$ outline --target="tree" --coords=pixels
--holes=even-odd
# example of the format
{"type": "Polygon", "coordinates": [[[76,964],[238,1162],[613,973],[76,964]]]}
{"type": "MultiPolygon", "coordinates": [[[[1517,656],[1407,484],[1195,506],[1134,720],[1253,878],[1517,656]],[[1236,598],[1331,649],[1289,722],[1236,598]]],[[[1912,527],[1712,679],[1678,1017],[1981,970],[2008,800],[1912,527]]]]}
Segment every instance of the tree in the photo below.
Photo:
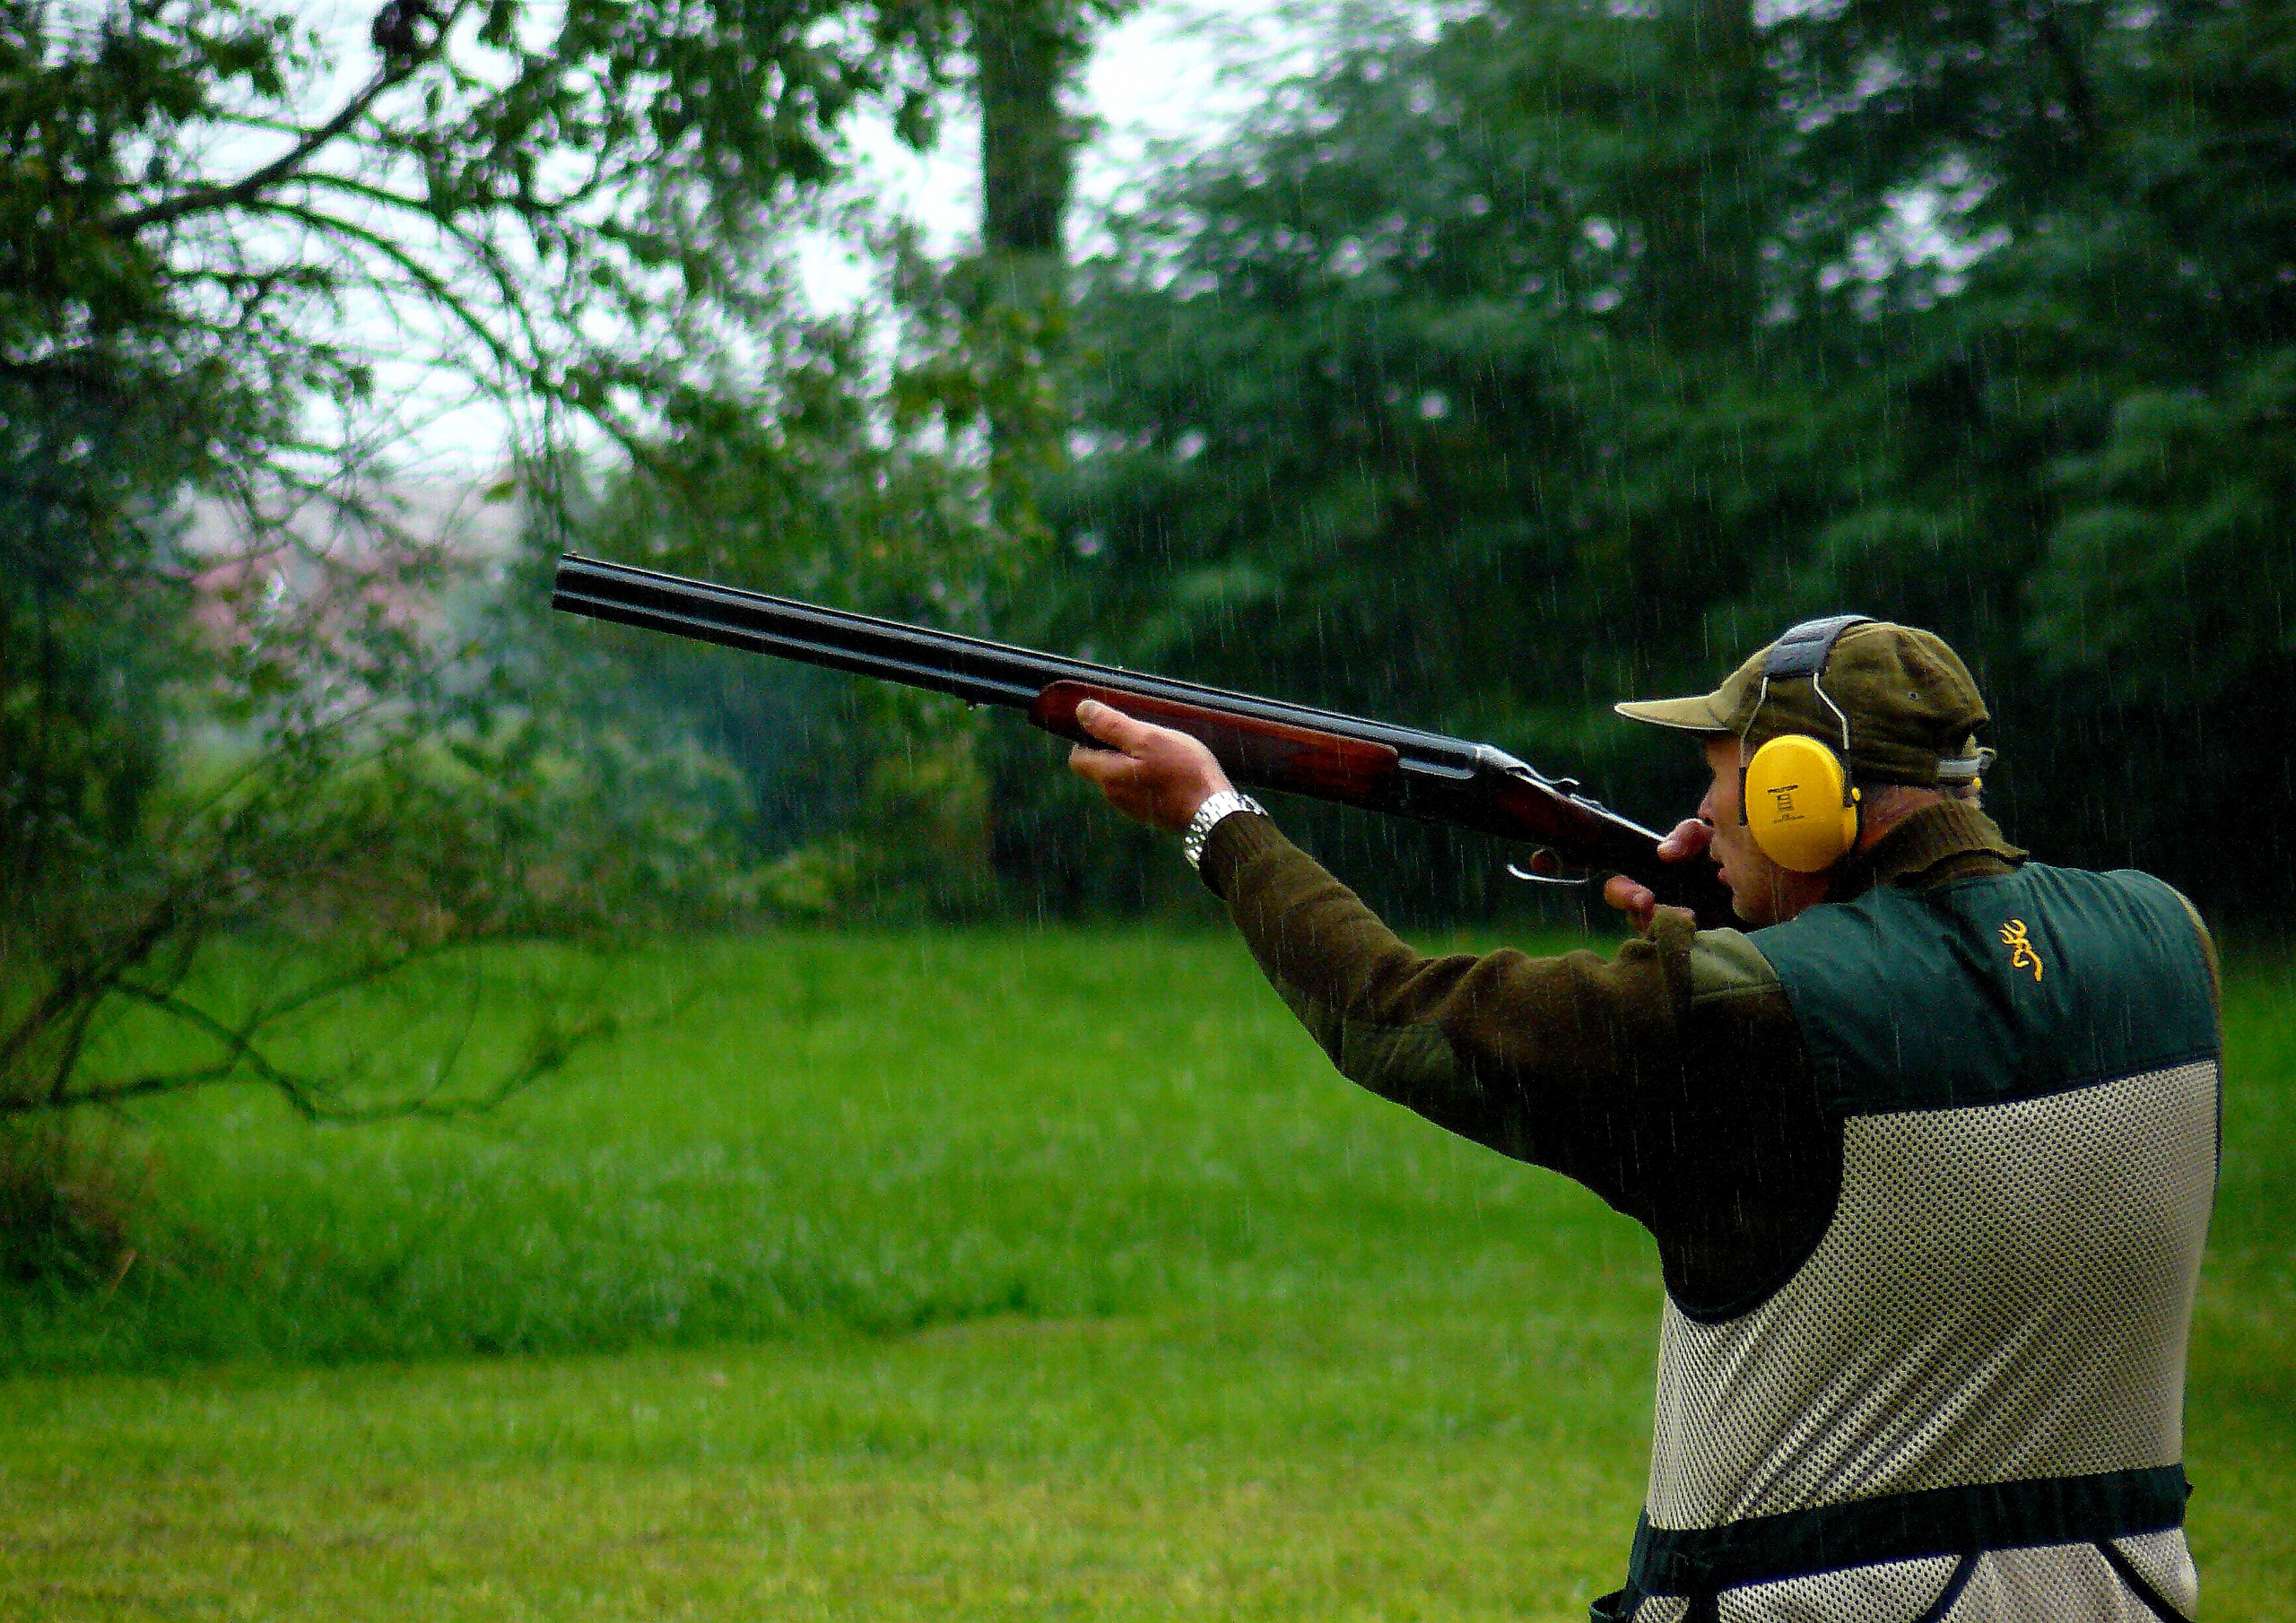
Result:
{"type": "Polygon", "coordinates": [[[931,0],[523,4],[390,0],[373,20],[369,64],[339,63],[285,11],[225,0],[123,0],[97,13],[0,0],[0,1134],[7,1134],[0,1222],[13,1266],[42,1270],[110,1243],[72,1194],[76,1113],[186,1086],[251,1080],[314,1115],[470,1107],[551,1067],[595,1019],[545,999],[519,1054],[464,1054],[440,1009],[464,1009],[507,960],[479,948],[611,927],[641,905],[716,892],[730,872],[718,832],[686,814],[709,763],[604,729],[565,743],[535,705],[516,646],[474,633],[465,560],[391,510],[372,439],[390,417],[354,328],[387,317],[417,352],[461,369],[530,425],[524,495],[544,518],[569,513],[565,431],[578,419],[643,463],[663,423],[756,390],[786,308],[775,237],[837,169],[839,121],[874,103],[921,139],[955,19],[931,0]],[[307,1026],[322,1003],[396,989],[440,1044],[345,1059],[312,1051],[307,1026]],[[239,542],[224,549],[186,534],[191,492],[228,502],[239,542]],[[351,87],[311,112],[338,66],[351,87]]]}
{"type": "MultiPolygon", "coordinates": [[[[790,325],[770,395],[738,404],[704,395],[678,401],[639,465],[611,472],[579,527],[587,547],[678,573],[761,587],[867,612],[980,632],[1016,543],[992,518],[987,459],[945,449],[979,433],[981,409],[970,370],[944,358],[958,334],[868,310],[790,325]],[[886,379],[872,356],[898,355],[886,379]]],[[[776,661],[737,658],[656,636],[599,627],[582,639],[603,664],[587,690],[619,695],[693,735],[739,775],[745,793],[740,829],[763,901],[798,916],[975,915],[994,901],[987,862],[985,788],[975,759],[979,721],[952,700],[776,661]]]]}
{"type": "MultiPolygon", "coordinates": [[[[1063,411],[1052,381],[1068,320],[1065,235],[1078,122],[1063,105],[1096,22],[1115,8],[1065,0],[970,4],[963,16],[982,152],[978,249],[936,265],[899,228],[883,232],[890,279],[881,308],[787,327],[763,408],[706,394],[679,399],[630,475],[613,479],[590,529],[617,550],[687,573],[771,586],[811,599],[977,633],[988,631],[1043,543],[1038,490],[1063,456],[1063,411]],[[892,357],[883,383],[870,375],[870,354],[892,357]]],[[[992,775],[1036,772],[950,701],[814,672],[730,664],[650,639],[607,636],[617,673],[688,717],[748,782],[766,890],[785,906],[819,914],[970,915],[996,903],[998,885],[987,864],[992,775]]]]}
{"type": "Polygon", "coordinates": [[[1972,655],[2003,714],[1996,804],[2058,858],[2152,865],[2213,901],[2288,896],[2286,865],[2233,820],[2282,791],[2282,761],[2238,740],[2296,726],[2285,579],[2296,488],[2280,422],[2292,322],[2290,25],[2278,8],[2239,4],[1850,4],[1777,8],[1700,0],[1628,8],[1526,0],[1451,19],[1427,40],[1400,28],[1339,43],[1324,69],[1276,96],[1242,137],[1172,173],[1115,227],[1118,250],[1085,270],[1074,378],[1088,449],[1048,506],[1067,546],[1031,589],[1048,637],[1118,658],[1473,732],[1578,768],[1633,807],[1674,794],[1646,740],[1603,719],[1610,698],[1698,681],[1797,614],[1857,608],[1935,625],[1972,655]]]}
{"type": "MultiPolygon", "coordinates": [[[[1574,8],[1518,6],[1459,21],[1428,45],[1384,29],[1338,42],[1326,68],[1277,97],[1242,137],[1168,177],[1140,209],[1114,222],[1115,249],[1085,269],[1074,376],[1088,447],[1050,505],[1071,547],[1035,589],[1049,638],[1123,661],[1485,736],[1586,772],[1631,803],[1683,785],[1681,775],[1629,773],[1630,755],[1587,725],[1596,698],[1652,680],[1651,667],[1699,631],[1702,606],[1745,581],[1752,550],[1735,543],[1804,502],[1788,445],[1720,471],[1677,434],[1700,412],[1748,396],[1728,312],[1759,306],[1767,272],[1745,194],[1761,192],[1762,110],[1744,82],[1753,68],[1712,50],[1713,17],[1688,6],[1601,20],[1574,8]]],[[[1406,892],[1426,883],[1482,907],[1491,853],[1450,844],[1403,850],[1406,892]]]]}
{"type": "Polygon", "coordinates": [[[1782,26],[1789,92],[1806,109],[1803,175],[1826,175],[1844,194],[1834,251],[1866,263],[1830,324],[1866,383],[1836,444],[1864,442],[1871,493],[1807,541],[1805,580],[1814,592],[1886,591],[1962,632],[2004,699],[2002,787],[2057,848],[2098,863],[2142,863],[2229,910],[2276,910],[2292,889],[2279,851],[2253,837],[2246,808],[2286,792],[2285,762],[2248,742],[2296,728],[2296,629],[2277,585],[2295,568],[2296,449],[2276,425],[2296,330],[2296,151],[2289,70],[2296,40],[2283,7],[2238,3],[2127,7],[2056,0],[2025,7],[1858,5],[1782,26]],[[1926,244],[1875,255],[1895,213],[1943,205],[1926,244]]]}

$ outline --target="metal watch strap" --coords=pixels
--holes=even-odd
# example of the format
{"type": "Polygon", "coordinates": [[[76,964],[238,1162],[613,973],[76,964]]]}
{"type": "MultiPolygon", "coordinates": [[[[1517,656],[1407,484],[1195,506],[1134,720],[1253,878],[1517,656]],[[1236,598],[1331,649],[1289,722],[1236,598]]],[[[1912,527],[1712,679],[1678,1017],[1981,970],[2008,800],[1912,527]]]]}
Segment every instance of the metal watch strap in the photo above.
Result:
{"type": "Polygon", "coordinates": [[[1249,796],[1232,790],[1224,790],[1213,794],[1201,804],[1183,835],[1182,854],[1191,869],[1199,869],[1203,855],[1212,831],[1218,823],[1232,813],[1248,812],[1265,816],[1265,808],[1249,796]]]}

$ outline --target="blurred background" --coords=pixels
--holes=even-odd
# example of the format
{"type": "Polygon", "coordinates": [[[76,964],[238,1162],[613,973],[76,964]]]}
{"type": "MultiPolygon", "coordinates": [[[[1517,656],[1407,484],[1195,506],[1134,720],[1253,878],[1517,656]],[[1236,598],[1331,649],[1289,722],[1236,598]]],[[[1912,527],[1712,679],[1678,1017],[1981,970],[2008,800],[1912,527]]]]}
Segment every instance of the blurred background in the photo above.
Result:
{"type": "MultiPolygon", "coordinates": [[[[2291,1261],[2268,1195],[2293,1135],[2284,1002],[2296,662],[2296,15],[2266,0],[1555,0],[1196,7],[1178,0],[0,1],[0,1364],[81,1419],[17,1436],[0,1507],[51,1506],[58,1469],[133,1484],[152,1459],[230,1457],[244,1428],[117,1454],[117,1390],[68,1383],[256,1359],[283,1367],[908,1334],[948,1323],[1285,1313],[1311,1298],[1335,1347],[1431,1279],[1465,1281],[1429,1308],[1481,1370],[1569,1259],[1605,1255],[1579,1324],[1630,1303],[1618,1353],[1555,1351],[1615,1453],[1554,1571],[1611,1560],[1612,1513],[1631,1517],[1649,1265],[1592,1203],[1334,1091],[1170,851],[1091,802],[1041,734],[939,699],[550,615],[546,580],[565,549],[1491,741],[1659,826],[1695,803],[1699,760],[1609,716],[1613,699],[1700,690],[1796,618],[1853,610],[1935,628],[1967,656],[1996,710],[1988,807],[2047,861],[2150,869],[2190,893],[2236,950],[2232,1016],[2261,1090],[2231,1110],[2217,1418],[2264,1506],[2290,1471],[2291,1261]]],[[[1375,903],[1433,939],[1564,941],[1585,916],[1506,881],[1491,843],[1290,804],[1278,814],[1375,903]]],[[[30,1616],[145,1615],[102,1588],[83,1525],[17,1523],[53,1560],[30,1616]]],[[[1486,1506],[1521,1419],[1478,1397],[1396,1399],[1396,1437],[1484,1436],[1495,1475],[1453,1485],[1486,1506]]],[[[2259,1608],[2285,1600],[2285,1509],[2243,1522],[2259,1608]]]]}

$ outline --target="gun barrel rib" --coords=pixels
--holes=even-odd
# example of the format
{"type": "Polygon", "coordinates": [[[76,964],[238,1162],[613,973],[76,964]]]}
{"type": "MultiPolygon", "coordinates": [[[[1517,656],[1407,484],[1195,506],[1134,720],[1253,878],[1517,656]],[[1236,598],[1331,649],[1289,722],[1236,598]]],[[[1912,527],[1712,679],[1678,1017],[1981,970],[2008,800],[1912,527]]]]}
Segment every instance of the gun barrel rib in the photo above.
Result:
{"type": "Polygon", "coordinates": [[[1484,746],[1447,736],[1000,644],[570,554],[558,564],[552,602],[554,609],[939,690],[968,701],[1026,709],[1043,689],[1060,680],[1083,682],[1391,745],[1407,768],[1452,777],[1471,776],[1492,753],[1484,746]]]}

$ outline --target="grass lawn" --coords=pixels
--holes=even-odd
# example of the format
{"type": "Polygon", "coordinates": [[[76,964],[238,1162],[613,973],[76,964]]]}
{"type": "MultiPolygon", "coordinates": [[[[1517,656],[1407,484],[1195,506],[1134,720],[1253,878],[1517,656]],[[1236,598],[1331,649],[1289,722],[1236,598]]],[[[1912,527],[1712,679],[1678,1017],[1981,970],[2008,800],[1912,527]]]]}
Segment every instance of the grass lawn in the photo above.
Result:
{"type": "MultiPolygon", "coordinates": [[[[1640,1232],[1557,1178],[1462,1145],[1334,1079],[1227,938],[1059,933],[770,938],[661,955],[628,976],[707,987],[677,1025],[641,1032],[480,1124],[307,1128],[251,1094],[173,1103],[147,1118],[160,1159],[145,1259],[108,1297],[1,1295],[0,1619],[1577,1619],[1621,1571],[1645,1461],[1657,1281],[1640,1232]]],[[[2285,967],[2235,971],[2224,1186],[2195,1341],[2188,1455],[2209,1617],[2296,1619],[2296,1020],[2285,967]]]]}

